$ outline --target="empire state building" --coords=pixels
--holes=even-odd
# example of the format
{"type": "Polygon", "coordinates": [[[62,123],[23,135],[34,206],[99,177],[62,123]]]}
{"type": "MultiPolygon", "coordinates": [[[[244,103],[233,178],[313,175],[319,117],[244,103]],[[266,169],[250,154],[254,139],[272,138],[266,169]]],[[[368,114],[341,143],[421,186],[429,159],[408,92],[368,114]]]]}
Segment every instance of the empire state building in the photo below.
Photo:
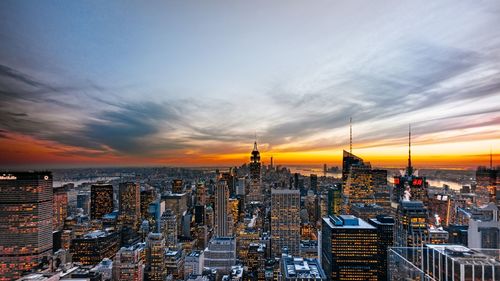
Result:
{"type": "Polygon", "coordinates": [[[254,142],[254,147],[251,153],[249,168],[250,168],[250,189],[248,195],[248,201],[262,201],[261,182],[261,171],[260,154],[257,147],[257,141],[254,142]]]}

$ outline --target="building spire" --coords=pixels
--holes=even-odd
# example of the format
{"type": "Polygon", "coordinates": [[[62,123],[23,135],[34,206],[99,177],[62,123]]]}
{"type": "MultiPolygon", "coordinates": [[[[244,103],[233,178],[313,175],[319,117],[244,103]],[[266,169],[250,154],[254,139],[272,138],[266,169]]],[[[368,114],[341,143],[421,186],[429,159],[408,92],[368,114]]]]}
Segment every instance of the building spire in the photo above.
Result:
{"type": "Polygon", "coordinates": [[[413,169],[411,161],[411,124],[409,124],[408,142],[408,162],[407,173],[409,176],[413,174],[413,169]]]}
{"type": "Polygon", "coordinates": [[[352,153],[352,117],[350,117],[350,151],[349,149],[351,155],[352,153]]]}

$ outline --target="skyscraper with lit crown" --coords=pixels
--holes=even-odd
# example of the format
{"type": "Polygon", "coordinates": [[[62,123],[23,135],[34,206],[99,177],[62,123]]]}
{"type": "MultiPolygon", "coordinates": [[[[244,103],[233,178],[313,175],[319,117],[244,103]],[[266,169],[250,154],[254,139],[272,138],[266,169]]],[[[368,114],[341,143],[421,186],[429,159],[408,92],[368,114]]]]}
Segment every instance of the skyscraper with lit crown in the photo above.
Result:
{"type": "Polygon", "coordinates": [[[261,169],[260,154],[257,147],[257,141],[254,142],[254,147],[251,153],[249,168],[250,168],[250,181],[248,197],[248,202],[255,201],[262,201],[261,173],[261,169]]]}

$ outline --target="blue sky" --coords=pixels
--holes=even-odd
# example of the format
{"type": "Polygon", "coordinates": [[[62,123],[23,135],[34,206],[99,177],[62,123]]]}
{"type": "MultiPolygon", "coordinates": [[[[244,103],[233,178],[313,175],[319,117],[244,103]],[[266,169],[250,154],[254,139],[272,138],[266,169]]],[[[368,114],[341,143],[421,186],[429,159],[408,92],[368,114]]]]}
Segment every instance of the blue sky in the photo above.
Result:
{"type": "Polygon", "coordinates": [[[4,137],[21,136],[74,148],[68,156],[79,154],[97,158],[111,156],[119,157],[182,158],[221,153],[237,154],[249,151],[256,131],[263,150],[275,153],[292,153],[308,151],[334,155],[347,145],[349,116],[354,118],[356,147],[374,155],[370,149],[378,148],[382,151],[403,151],[408,123],[413,123],[417,144],[446,144],[448,148],[466,147],[464,154],[488,153],[488,146],[498,147],[500,132],[500,1],[323,1],[171,1],[0,1],[0,61],[1,111],[0,131],[4,137]]]}

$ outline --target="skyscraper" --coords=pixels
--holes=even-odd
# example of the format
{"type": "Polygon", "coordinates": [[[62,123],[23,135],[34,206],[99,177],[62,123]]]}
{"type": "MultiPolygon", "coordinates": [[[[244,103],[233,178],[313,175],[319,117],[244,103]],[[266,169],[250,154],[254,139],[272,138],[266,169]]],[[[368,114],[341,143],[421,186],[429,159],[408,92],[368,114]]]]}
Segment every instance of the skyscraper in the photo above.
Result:
{"type": "Polygon", "coordinates": [[[257,142],[254,142],[254,147],[251,153],[249,168],[250,170],[250,183],[249,188],[250,188],[248,196],[248,202],[255,201],[262,201],[261,172],[260,153],[257,147],[257,142]]]}
{"type": "Polygon", "coordinates": [[[67,193],[65,187],[58,187],[53,189],[53,230],[55,231],[62,230],[65,220],[68,215],[68,198],[67,193]]]}
{"type": "Polygon", "coordinates": [[[182,179],[174,179],[172,182],[172,193],[183,193],[183,183],[182,179]]]}
{"type": "Polygon", "coordinates": [[[149,234],[146,240],[146,258],[145,279],[149,281],[164,281],[166,276],[165,253],[165,240],[161,233],[149,233],[149,234]]]}
{"type": "Polygon", "coordinates": [[[415,170],[412,165],[411,158],[411,130],[409,130],[408,141],[409,150],[408,151],[408,165],[406,171],[404,175],[394,177],[394,188],[393,192],[392,201],[397,203],[401,201],[405,195],[411,198],[405,198],[405,200],[420,201],[426,206],[428,201],[428,185],[425,177],[420,177],[415,174],[415,170]]]}
{"type": "Polygon", "coordinates": [[[52,202],[53,198],[52,177],[51,172],[0,172],[0,219],[0,263],[0,280],[16,280],[23,271],[29,270],[38,264],[44,256],[49,256],[52,252],[52,215],[53,211],[52,202]]]}
{"type": "Polygon", "coordinates": [[[230,223],[232,224],[232,220],[230,220],[231,216],[229,205],[229,192],[227,183],[224,181],[218,181],[215,188],[215,235],[218,237],[224,237],[232,235],[232,231],[230,223]]]}
{"type": "Polygon", "coordinates": [[[387,264],[387,256],[388,248],[393,246],[393,238],[394,232],[395,222],[394,218],[389,216],[383,215],[379,215],[375,218],[370,219],[366,222],[377,228],[378,242],[379,259],[380,265],[378,275],[379,276],[378,280],[387,280],[387,272],[388,268],[387,264]]]}
{"type": "Polygon", "coordinates": [[[343,215],[339,216],[332,216],[323,218],[321,238],[321,256],[322,266],[329,280],[368,280],[377,281],[380,270],[380,255],[377,228],[358,218],[350,215],[343,215]]]}
{"type": "Polygon", "coordinates": [[[300,190],[283,189],[285,190],[271,189],[271,245],[273,254],[278,257],[280,256],[284,247],[288,248],[288,253],[294,255],[299,255],[300,243],[300,190]]]}
{"type": "Polygon", "coordinates": [[[127,182],[119,184],[119,203],[120,221],[123,226],[127,226],[132,229],[137,230],[139,226],[140,220],[140,193],[139,186],[132,182],[127,182]]]}
{"type": "Polygon", "coordinates": [[[175,214],[170,209],[166,209],[162,216],[161,215],[160,231],[165,239],[166,245],[168,247],[177,247],[177,239],[178,231],[177,218],[175,214]]]}
{"type": "Polygon", "coordinates": [[[91,187],[91,208],[90,215],[91,219],[101,219],[105,215],[113,212],[113,186],[110,184],[93,184],[91,187]]]}
{"type": "Polygon", "coordinates": [[[402,201],[398,207],[396,220],[395,235],[396,240],[394,241],[396,246],[403,247],[422,247],[428,238],[428,213],[427,209],[421,201],[402,201]]]}

